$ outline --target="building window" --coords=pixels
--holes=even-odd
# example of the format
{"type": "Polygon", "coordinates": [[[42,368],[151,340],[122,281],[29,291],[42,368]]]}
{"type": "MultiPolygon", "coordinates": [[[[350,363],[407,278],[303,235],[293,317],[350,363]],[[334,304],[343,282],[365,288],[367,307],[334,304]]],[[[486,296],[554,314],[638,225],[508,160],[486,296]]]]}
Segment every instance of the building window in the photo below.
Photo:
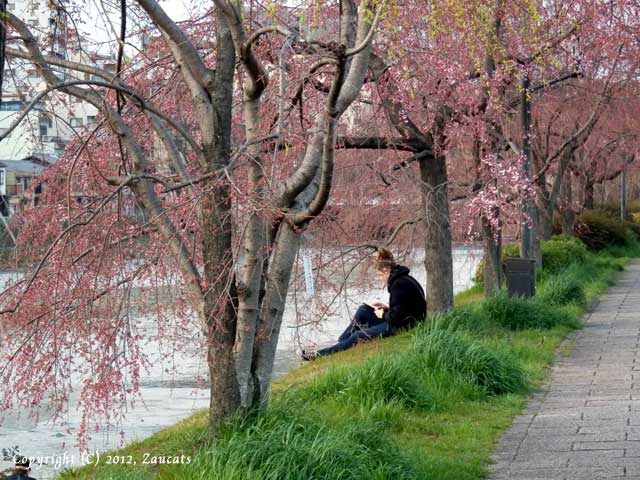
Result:
{"type": "Polygon", "coordinates": [[[6,102],[0,102],[0,111],[20,111],[22,108],[22,103],[19,101],[8,101],[6,102]]]}
{"type": "Polygon", "coordinates": [[[81,127],[83,126],[83,122],[82,118],[81,118],[74,117],[70,118],[70,123],[71,127],[78,128],[76,127],[81,127]]]}
{"type": "Polygon", "coordinates": [[[95,124],[96,116],[87,116],[87,125],[88,127],[92,127],[95,124]]]}
{"type": "Polygon", "coordinates": [[[5,171],[4,169],[0,169],[0,185],[4,185],[5,183],[5,171]]]}
{"type": "Polygon", "coordinates": [[[48,129],[53,127],[52,126],[52,121],[49,117],[45,116],[40,116],[39,119],[39,133],[41,137],[44,137],[48,135],[48,129]]]}

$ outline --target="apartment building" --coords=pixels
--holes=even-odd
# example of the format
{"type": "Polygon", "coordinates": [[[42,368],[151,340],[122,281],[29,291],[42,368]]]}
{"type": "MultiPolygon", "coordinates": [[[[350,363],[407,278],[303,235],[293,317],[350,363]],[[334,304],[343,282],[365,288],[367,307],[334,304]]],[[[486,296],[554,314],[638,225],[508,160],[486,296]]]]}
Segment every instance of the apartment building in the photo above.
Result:
{"type": "MultiPolygon", "coordinates": [[[[36,157],[50,163],[55,162],[63,152],[67,143],[79,132],[92,127],[97,115],[97,110],[91,105],[57,93],[52,93],[39,102],[15,130],[0,142],[0,160],[12,160],[36,157]]],[[[77,34],[73,31],[64,9],[56,0],[10,0],[7,4],[7,9],[22,19],[29,25],[33,33],[49,48],[44,53],[73,61],[115,70],[115,61],[110,57],[89,52],[80,47],[77,34]]],[[[35,69],[29,62],[12,59],[5,66],[2,98],[0,104],[0,134],[6,131],[16,120],[32,99],[46,88],[44,81],[39,77],[35,69]]],[[[54,73],[62,80],[82,79],[89,80],[91,76],[59,68],[55,68],[54,73]]]]}
{"type": "MultiPolygon", "coordinates": [[[[93,127],[98,112],[94,106],[55,92],[44,97],[0,143],[0,214],[4,216],[11,215],[34,203],[28,191],[28,185],[47,165],[55,162],[63,153],[67,145],[75,135],[93,127]]],[[[27,23],[33,32],[47,48],[43,53],[109,70],[115,70],[115,60],[111,57],[89,52],[79,44],[78,35],[71,28],[66,11],[57,0],[9,0],[6,8],[27,23]]],[[[9,60],[5,65],[0,112],[0,134],[5,133],[17,120],[34,98],[45,89],[46,85],[29,62],[14,58],[9,60]]],[[[61,80],[91,80],[92,76],[54,67],[54,74],[61,80]]]]}

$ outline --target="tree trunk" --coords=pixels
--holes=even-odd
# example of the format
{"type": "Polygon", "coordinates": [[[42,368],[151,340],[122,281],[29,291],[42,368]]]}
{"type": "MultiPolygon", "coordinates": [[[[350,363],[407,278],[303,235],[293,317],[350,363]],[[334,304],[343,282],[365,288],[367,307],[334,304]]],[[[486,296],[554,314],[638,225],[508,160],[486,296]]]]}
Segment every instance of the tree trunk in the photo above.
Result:
{"type": "Polygon", "coordinates": [[[484,276],[484,291],[487,296],[502,287],[502,241],[501,230],[494,236],[494,231],[487,218],[483,216],[481,220],[482,226],[482,232],[484,247],[484,259],[485,263],[484,276]]]}
{"type": "Polygon", "coordinates": [[[230,214],[231,204],[227,185],[215,190],[214,194],[203,199],[201,224],[203,232],[213,232],[203,235],[204,275],[207,283],[202,314],[206,325],[208,366],[211,388],[209,415],[209,433],[211,437],[216,436],[223,422],[236,412],[240,405],[240,397],[233,354],[236,332],[236,313],[232,299],[235,293],[232,275],[233,260],[232,255],[230,214]]]}
{"type": "Polygon", "coordinates": [[[573,193],[571,181],[571,175],[566,175],[562,187],[563,207],[561,211],[562,225],[562,233],[571,236],[575,235],[574,228],[576,217],[573,207],[573,193]]]}
{"type": "Polygon", "coordinates": [[[589,210],[593,209],[594,181],[589,178],[587,178],[584,183],[584,200],[582,201],[582,205],[585,209],[589,209],[589,210]]]}
{"type": "Polygon", "coordinates": [[[553,213],[554,209],[548,205],[543,209],[540,230],[541,240],[548,240],[552,237],[553,233],[553,213]]]}
{"type": "Polygon", "coordinates": [[[420,166],[422,197],[425,231],[425,253],[426,285],[427,304],[429,311],[447,311],[453,307],[453,269],[452,250],[448,196],[448,179],[446,167],[446,157],[439,155],[430,160],[421,161],[420,166]]]}
{"type": "MultiPolygon", "coordinates": [[[[199,211],[199,219],[201,226],[204,269],[204,297],[201,314],[206,325],[207,357],[211,389],[209,412],[209,436],[216,437],[224,421],[231,417],[240,406],[240,396],[233,353],[236,331],[235,281],[233,274],[231,197],[228,185],[222,185],[215,188],[211,194],[204,196],[199,211]]],[[[213,116],[211,120],[215,127],[212,131],[212,137],[207,139],[207,169],[211,171],[227,166],[230,161],[233,88],[234,84],[235,54],[230,30],[223,15],[218,15],[217,27],[216,76],[216,86],[212,94],[213,116]]]]}
{"type": "Polygon", "coordinates": [[[282,322],[286,299],[294,263],[296,259],[302,232],[286,222],[281,225],[277,238],[268,273],[267,288],[260,313],[261,322],[257,333],[252,368],[252,404],[256,405],[267,400],[270,385],[277,346],[282,322]]]}
{"type": "Polygon", "coordinates": [[[568,145],[561,154],[552,187],[547,198],[545,199],[546,203],[544,212],[546,219],[545,230],[542,237],[545,240],[550,239],[553,233],[553,214],[556,209],[557,201],[560,196],[562,186],[565,182],[565,175],[568,167],[572,160],[577,147],[576,146],[575,141],[574,141],[568,145]]]}
{"type": "MultiPolygon", "coordinates": [[[[251,404],[251,388],[250,381],[252,360],[257,326],[259,322],[259,314],[264,265],[267,260],[267,225],[262,212],[252,212],[246,230],[243,245],[244,261],[239,275],[240,279],[238,291],[238,324],[235,348],[235,356],[237,373],[242,405],[248,408],[251,404]]],[[[258,121],[258,115],[259,103],[258,99],[245,98],[245,128],[247,142],[254,142],[248,148],[248,154],[252,160],[250,164],[248,182],[251,195],[260,205],[265,203],[264,180],[264,168],[261,156],[261,144],[256,141],[259,128],[258,121]]]]}

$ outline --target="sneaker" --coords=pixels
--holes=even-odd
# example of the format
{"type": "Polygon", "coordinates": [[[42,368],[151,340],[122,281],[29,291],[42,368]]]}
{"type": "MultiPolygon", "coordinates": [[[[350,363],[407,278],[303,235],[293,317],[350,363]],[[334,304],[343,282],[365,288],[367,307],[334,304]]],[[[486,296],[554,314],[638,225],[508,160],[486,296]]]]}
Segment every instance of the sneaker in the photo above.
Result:
{"type": "Polygon", "coordinates": [[[318,357],[318,352],[313,350],[309,351],[302,350],[301,355],[302,359],[305,361],[311,361],[318,357]]]}

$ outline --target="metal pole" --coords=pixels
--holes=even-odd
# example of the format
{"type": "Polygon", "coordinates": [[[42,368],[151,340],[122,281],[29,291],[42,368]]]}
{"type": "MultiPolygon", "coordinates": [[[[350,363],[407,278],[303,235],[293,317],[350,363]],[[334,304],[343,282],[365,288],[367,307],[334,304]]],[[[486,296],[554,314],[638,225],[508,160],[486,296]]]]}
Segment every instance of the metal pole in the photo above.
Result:
{"type": "Polygon", "coordinates": [[[626,201],[626,186],[627,182],[626,173],[626,167],[627,163],[625,158],[623,165],[621,179],[620,202],[620,209],[621,221],[625,222],[626,218],[626,212],[627,208],[626,201]]]}
{"type": "MultiPolygon", "coordinates": [[[[530,141],[531,121],[531,101],[530,82],[528,74],[524,73],[521,82],[521,105],[520,116],[523,133],[522,144],[522,150],[524,157],[524,176],[531,182],[533,181],[532,174],[532,149],[530,141]]],[[[523,202],[521,220],[521,235],[520,256],[523,258],[535,258],[533,243],[533,236],[536,230],[536,208],[533,200],[530,199],[523,202]]]]}

